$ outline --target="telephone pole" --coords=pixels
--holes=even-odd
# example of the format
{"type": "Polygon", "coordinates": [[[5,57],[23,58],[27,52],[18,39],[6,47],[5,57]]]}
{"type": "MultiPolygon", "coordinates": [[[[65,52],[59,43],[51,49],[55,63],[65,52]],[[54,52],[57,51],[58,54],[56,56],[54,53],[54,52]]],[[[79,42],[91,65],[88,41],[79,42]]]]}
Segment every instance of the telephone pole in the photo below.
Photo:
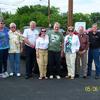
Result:
{"type": "Polygon", "coordinates": [[[68,0],[68,19],[67,28],[69,26],[73,26],[73,0],[68,0]]]}
{"type": "Polygon", "coordinates": [[[48,27],[51,27],[50,20],[50,0],[48,0],[48,27]]]}

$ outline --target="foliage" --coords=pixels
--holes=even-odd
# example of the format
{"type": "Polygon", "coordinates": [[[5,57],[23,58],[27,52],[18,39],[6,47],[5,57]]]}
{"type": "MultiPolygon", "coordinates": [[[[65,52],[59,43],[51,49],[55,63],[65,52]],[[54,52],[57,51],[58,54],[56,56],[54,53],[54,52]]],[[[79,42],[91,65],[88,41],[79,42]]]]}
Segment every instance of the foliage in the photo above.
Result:
{"type": "MultiPolygon", "coordinates": [[[[3,13],[2,14],[5,20],[6,25],[7,25],[8,27],[11,22],[15,22],[17,26],[18,29],[23,30],[24,25],[25,26],[28,26],[30,21],[32,20],[36,21],[37,25],[37,26],[48,27],[48,7],[46,6],[37,5],[33,6],[32,5],[30,6],[25,6],[17,9],[16,13],[15,14],[7,13],[9,12],[3,13]]],[[[81,13],[77,13],[73,14],[73,23],[74,21],[73,25],[75,22],[84,21],[85,21],[87,25],[87,28],[92,27],[90,26],[94,23],[100,23],[100,14],[98,11],[97,13],[85,14],[81,13]]],[[[58,21],[61,25],[61,28],[64,28],[66,31],[67,21],[67,13],[61,13],[59,12],[59,8],[51,7],[50,10],[50,23],[53,27],[54,22],[58,21]]]]}

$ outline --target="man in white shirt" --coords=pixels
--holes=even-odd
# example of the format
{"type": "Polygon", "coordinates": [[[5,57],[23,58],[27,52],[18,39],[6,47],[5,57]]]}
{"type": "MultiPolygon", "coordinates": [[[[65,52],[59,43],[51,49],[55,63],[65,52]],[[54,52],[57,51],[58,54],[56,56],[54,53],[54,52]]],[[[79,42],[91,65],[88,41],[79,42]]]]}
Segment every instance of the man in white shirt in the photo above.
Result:
{"type": "Polygon", "coordinates": [[[26,77],[25,78],[27,79],[31,77],[32,77],[32,70],[34,66],[34,65],[36,62],[36,50],[35,49],[36,39],[38,36],[39,32],[35,29],[36,27],[36,22],[35,21],[31,21],[30,24],[30,28],[24,30],[23,36],[25,37],[25,41],[24,39],[25,45],[25,49],[26,53],[25,51],[26,55],[26,77]]]}

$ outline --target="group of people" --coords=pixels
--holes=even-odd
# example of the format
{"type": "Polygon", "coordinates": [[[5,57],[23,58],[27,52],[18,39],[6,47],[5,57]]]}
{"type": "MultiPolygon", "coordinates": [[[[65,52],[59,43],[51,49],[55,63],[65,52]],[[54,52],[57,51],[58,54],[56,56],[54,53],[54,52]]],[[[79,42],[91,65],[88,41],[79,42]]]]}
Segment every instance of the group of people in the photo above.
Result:
{"type": "Polygon", "coordinates": [[[91,76],[92,65],[92,61],[94,60],[96,71],[95,76],[96,80],[100,78],[100,31],[97,30],[97,25],[95,24],[92,26],[91,31],[88,32],[88,34],[84,31],[84,27],[80,26],[78,32],[76,33],[73,26],[69,26],[65,36],[59,31],[61,25],[57,22],[54,23],[53,28],[52,30],[47,31],[45,27],[41,28],[40,33],[36,28],[36,22],[34,21],[30,21],[29,25],[30,27],[29,28],[24,30],[23,34],[21,34],[17,31],[15,23],[11,23],[9,27],[11,29],[7,29],[4,24],[4,20],[0,20],[0,76],[1,78],[5,78],[9,76],[13,76],[15,75],[19,77],[20,75],[21,77],[20,68],[20,54],[22,50],[22,45],[24,42],[25,46],[25,54],[26,60],[25,58],[26,67],[25,78],[28,79],[32,77],[33,77],[33,71],[35,66],[39,67],[39,79],[45,79],[49,78],[52,79],[55,77],[58,79],[62,78],[61,77],[61,57],[65,57],[68,72],[65,77],[69,79],[73,79],[80,76],[80,65],[81,67],[82,65],[83,73],[83,78],[88,78],[86,77],[91,76]],[[8,74],[7,69],[7,62],[9,56],[9,61],[11,70],[10,74],[8,74]],[[80,59],[81,60],[81,66],[80,64],[80,59]]]}

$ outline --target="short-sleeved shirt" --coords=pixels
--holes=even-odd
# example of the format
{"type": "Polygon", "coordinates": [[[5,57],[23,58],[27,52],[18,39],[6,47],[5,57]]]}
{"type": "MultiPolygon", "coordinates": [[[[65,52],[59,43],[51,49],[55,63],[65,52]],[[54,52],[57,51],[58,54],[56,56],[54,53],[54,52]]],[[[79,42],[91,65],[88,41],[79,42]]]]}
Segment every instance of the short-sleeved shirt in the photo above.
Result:
{"type": "Polygon", "coordinates": [[[6,49],[9,48],[9,39],[8,32],[9,30],[5,28],[1,31],[0,32],[0,50],[6,49]]]}
{"type": "Polygon", "coordinates": [[[61,51],[61,44],[63,43],[64,39],[63,34],[60,32],[55,32],[52,30],[47,33],[49,37],[49,45],[48,50],[57,52],[61,51]]]}
{"type": "Polygon", "coordinates": [[[36,49],[48,49],[49,40],[48,35],[45,35],[45,38],[39,37],[36,39],[36,49]]]}
{"type": "MultiPolygon", "coordinates": [[[[32,30],[29,28],[30,29],[25,29],[23,35],[23,36],[29,40],[29,42],[35,45],[36,45],[36,40],[39,34],[39,33],[36,29],[32,30]]],[[[28,44],[25,45],[30,46],[28,44]]]]}

